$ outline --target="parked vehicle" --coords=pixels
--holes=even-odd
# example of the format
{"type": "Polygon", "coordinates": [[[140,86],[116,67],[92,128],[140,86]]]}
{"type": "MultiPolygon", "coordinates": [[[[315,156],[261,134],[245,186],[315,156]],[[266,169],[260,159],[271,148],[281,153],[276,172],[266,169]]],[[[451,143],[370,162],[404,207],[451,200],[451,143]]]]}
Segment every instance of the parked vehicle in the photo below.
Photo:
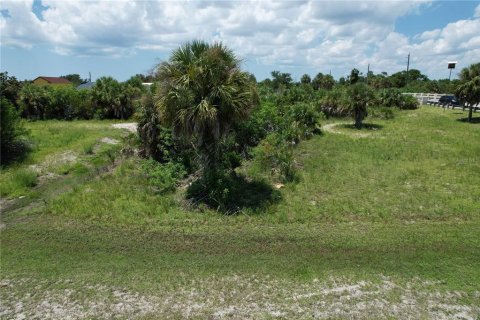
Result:
{"type": "Polygon", "coordinates": [[[447,107],[451,106],[452,108],[461,106],[459,101],[456,96],[450,95],[444,95],[443,97],[442,95],[438,101],[438,104],[442,106],[447,106],[447,107]]]}

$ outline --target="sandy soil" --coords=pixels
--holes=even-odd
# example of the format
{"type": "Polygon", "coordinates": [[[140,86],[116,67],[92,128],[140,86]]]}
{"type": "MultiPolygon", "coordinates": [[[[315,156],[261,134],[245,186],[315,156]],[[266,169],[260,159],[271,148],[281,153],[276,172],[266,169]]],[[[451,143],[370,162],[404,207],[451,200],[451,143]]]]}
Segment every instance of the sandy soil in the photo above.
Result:
{"type": "Polygon", "coordinates": [[[305,283],[267,278],[231,276],[192,280],[184,284],[179,283],[169,286],[158,284],[158,288],[149,294],[134,292],[121,288],[75,282],[71,280],[60,280],[54,283],[50,281],[35,281],[31,279],[3,279],[0,283],[0,319],[63,319],[106,318],[150,318],[249,319],[270,319],[274,318],[301,319],[370,319],[374,318],[425,319],[475,319],[480,313],[480,304],[465,304],[466,298],[475,301],[480,301],[480,292],[469,294],[458,291],[436,291],[437,283],[414,279],[410,282],[401,285],[386,277],[377,282],[360,281],[354,282],[343,279],[315,280],[305,283]]]}
{"type": "Polygon", "coordinates": [[[122,123],[118,124],[113,124],[112,127],[119,129],[125,129],[133,133],[137,132],[137,123],[122,123]]]}

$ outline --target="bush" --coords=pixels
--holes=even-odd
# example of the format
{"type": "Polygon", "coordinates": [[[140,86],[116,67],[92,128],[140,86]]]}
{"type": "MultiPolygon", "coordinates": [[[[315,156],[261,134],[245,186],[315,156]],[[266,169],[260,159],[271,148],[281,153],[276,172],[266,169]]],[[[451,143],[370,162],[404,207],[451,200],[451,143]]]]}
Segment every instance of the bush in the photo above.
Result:
{"type": "Polygon", "coordinates": [[[0,129],[1,133],[0,141],[1,143],[1,164],[5,165],[11,162],[11,161],[19,159],[26,155],[28,151],[28,145],[24,139],[28,133],[26,129],[25,129],[18,113],[14,106],[6,99],[2,97],[1,102],[1,119],[0,117],[1,125],[0,129]]]}
{"type": "Polygon", "coordinates": [[[39,119],[44,120],[48,118],[46,116],[47,114],[46,110],[49,108],[48,105],[50,100],[48,88],[34,85],[30,83],[24,85],[20,91],[18,100],[20,106],[22,110],[22,115],[27,118],[32,119],[39,119]]]}
{"type": "Polygon", "coordinates": [[[413,96],[401,94],[400,90],[393,88],[385,89],[379,92],[378,97],[378,104],[384,107],[394,107],[399,109],[408,110],[417,109],[419,105],[417,100],[413,96]]]}
{"type": "Polygon", "coordinates": [[[80,119],[92,119],[94,115],[94,110],[92,104],[90,90],[77,90],[70,86],[53,87],[45,86],[39,86],[31,84],[26,84],[19,93],[19,103],[22,109],[23,116],[30,119],[39,119],[43,120],[50,119],[61,119],[65,120],[80,119]]]}
{"type": "Polygon", "coordinates": [[[273,202],[277,201],[281,198],[279,192],[275,190],[268,184],[262,181],[250,181],[241,176],[237,175],[233,172],[226,173],[221,170],[208,170],[202,177],[194,182],[187,190],[187,198],[195,204],[202,203],[215,210],[220,211],[226,214],[235,214],[246,209],[255,211],[263,209],[273,202]]]}
{"type": "Polygon", "coordinates": [[[175,190],[175,188],[177,181],[185,176],[186,174],[185,168],[179,163],[174,163],[170,162],[162,164],[152,159],[149,159],[142,161],[141,168],[143,173],[146,177],[152,187],[154,187],[157,192],[162,193],[175,190]]]}
{"type": "Polygon", "coordinates": [[[320,132],[320,125],[319,123],[320,119],[324,118],[323,114],[316,111],[312,104],[306,103],[297,103],[289,108],[283,118],[283,124],[281,133],[286,141],[290,142],[297,143],[304,139],[307,139],[320,132]]]}
{"type": "Polygon", "coordinates": [[[371,117],[376,118],[383,119],[387,120],[392,119],[395,117],[394,109],[392,108],[387,107],[383,106],[373,106],[368,108],[368,112],[371,117]]]}
{"type": "Polygon", "coordinates": [[[403,100],[401,106],[400,104],[400,109],[407,110],[413,110],[418,108],[419,107],[419,103],[418,101],[415,97],[408,95],[403,95],[403,100]]]}
{"type": "Polygon", "coordinates": [[[182,141],[174,137],[171,130],[162,126],[160,122],[160,116],[157,109],[153,103],[151,94],[147,93],[139,103],[138,112],[136,116],[138,123],[138,133],[140,141],[140,156],[147,158],[151,158],[161,163],[174,162],[181,163],[188,172],[192,172],[196,170],[194,149],[190,148],[186,148],[182,141]]]}
{"type": "Polygon", "coordinates": [[[320,99],[319,104],[319,110],[323,112],[327,116],[332,117],[330,116],[337,117],[343,117],[348,116],[348,100],[346,97],[346,93],[344,89],[340,88],[336,88],[327,92],[324,97],[320,99]]]}
{"type": "Polygon", "coordinates": [[[388,88],[390,89],[384,89],[378,92],[378,104],[388,108],[394,108],[392,107],[400,108],[400,106],[402,102],[402,95],[398,89],[392,88],[388,88]]]}
{"type": "Polygon", "coordinates": [[[101,77],[96,82],[92,90],[92,101],[95,111],[96,118],[105,119],[127,119],[134,114],[135,101],[140,97],[142,90],[138,85],[138,79],[131,79],[125,83],[120,83],[111,77],[101,77]]]}
{"type": "Polygon", "coordinates": [[[0,75],[0,96],[8,100],[12,105],[16,106],[16,102],[18,98],[18,94],[20,91],[22,87],[22,83],[17,80],[14,76],[10,76],[9,77],[8,72],[1,72],[0,75]]]}
{"type": "Polygon", "coordinates": [[[285,142],[281,135],[275,133],[270,135],[264,140],[261,143],[255,151],[255,158],[258,162],[263,170],[270,170],[270,174],[279,178],[283,182],[289,182],[294,181],[297,177],[294,158],[293,157],[293,146],[285,142]]]}

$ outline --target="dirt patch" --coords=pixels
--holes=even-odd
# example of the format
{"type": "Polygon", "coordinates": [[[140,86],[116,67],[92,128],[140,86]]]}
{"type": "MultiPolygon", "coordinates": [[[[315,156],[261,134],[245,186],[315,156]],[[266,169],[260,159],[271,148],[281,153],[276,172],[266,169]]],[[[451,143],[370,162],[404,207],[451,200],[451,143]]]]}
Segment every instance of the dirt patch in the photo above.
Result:
{"type": "Polygon", "coordinates": [[[350,123],[334,123],[330,124],[322,125],[322,129],[326,132],[330,132],[330,133],[347,135],[356,138],[366,138],[370,136],[370,134],[368,133],[363,133],[357,132],[353,133],[349,133],[342,131],[338,130],[337,126],[338,127],[349,124],[350,123]]]}
{"type": "Polygon", "coordinates": [[[101,141],[99,142],[107,144],[115,145],[119,144],[119,141],[115,139],[107,137],[105,137],[99,140],[101,141]]]}
{"type": "Polygon", "coordinates": [[[55,168],[59,167],[66,164],[75,162],[78,157],[76,153],[72,151],[66,151],[66,152],[58,154],[51,155],[45,158],[43,162],[39,164],[30,165],[29,168],[35,172],[40,175],[46,175],[55,168]]]}
{"type": "Polygon", "coordinates": [[[306,319],[354,318],[359,319],[384,318],[419,319],[474,319],[480,312],[480,305],[466,301],[479,301],[480,291],[469,294],[459,291],[436,291],[437,283],[415,279],[401,285],[386,277],[377,282],[361,281],[352,282],[345,279],[314,280],[306,283],[299,283],[289,280],[277,280],[267,277],[250,277],[230,276],[228,277],[211,277],[203,279],[193,279],[184,283],[168,284],[159,283],[157,288],[146,294],[109,286],[88,284],[66,280],[56,282],[27,279],[3,279],[0,283],[0,296],[2,303],[0,307],[0,317],[10,319],[44,318],[53,319],[114,318],[126,318],[130,319],[149,317],[166,319],[170,318],[233,319],[269,319],[273,318],[306,319]]]}
{"type": "Polygon", "coordinates": [[[119,129],[125,129],[133,133],[136,133],[137,131],[137,123],[121,123],[119,124],[113,124],[112,127],[119,129]]]}

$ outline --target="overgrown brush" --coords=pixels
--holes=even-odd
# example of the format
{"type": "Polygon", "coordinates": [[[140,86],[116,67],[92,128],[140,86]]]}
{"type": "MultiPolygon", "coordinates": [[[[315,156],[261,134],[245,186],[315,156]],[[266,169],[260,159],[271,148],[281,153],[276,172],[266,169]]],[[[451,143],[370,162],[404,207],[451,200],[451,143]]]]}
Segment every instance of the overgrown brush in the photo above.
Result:
{"type": "Polygon", "coordinates": [[[26,140],[28,133],[24,126],[19,114],[13,105],[5,98],[1,98],[0,106],[1,110],[0,118],[1,124],[0,130],[1,132],[0,140],[1,150],[0,150],[1,166],[6,165],[25,156],[29,150],[29,146],[26,140]]]}

